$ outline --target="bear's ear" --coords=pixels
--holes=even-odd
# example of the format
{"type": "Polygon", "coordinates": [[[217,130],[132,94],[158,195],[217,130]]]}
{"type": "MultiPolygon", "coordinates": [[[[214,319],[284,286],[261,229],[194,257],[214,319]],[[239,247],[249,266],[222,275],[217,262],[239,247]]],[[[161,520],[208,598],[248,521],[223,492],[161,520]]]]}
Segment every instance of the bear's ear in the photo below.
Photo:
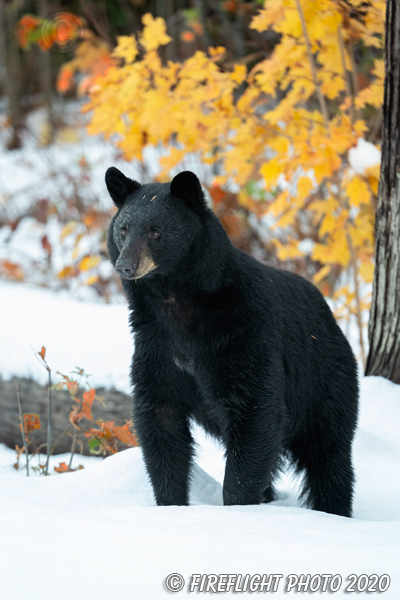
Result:
{"type": "Polygon", "coordinates": [[[195,211],[205,207],[205,203],[203,191],[199,180],[193,172],[189,171],[184,171],[175,176],[170,185],[170,193],[183,200],[195,211]]]}
{"type": "Polygon", "coordinates": [[[120,170],[115,167],[111,167],[107,169],[105,176],[105,180],[108,191],[112,199],[117,206],[118,207],[122,206],[127,196],[141,187],[141,184],[125,176],[120,170]]]}

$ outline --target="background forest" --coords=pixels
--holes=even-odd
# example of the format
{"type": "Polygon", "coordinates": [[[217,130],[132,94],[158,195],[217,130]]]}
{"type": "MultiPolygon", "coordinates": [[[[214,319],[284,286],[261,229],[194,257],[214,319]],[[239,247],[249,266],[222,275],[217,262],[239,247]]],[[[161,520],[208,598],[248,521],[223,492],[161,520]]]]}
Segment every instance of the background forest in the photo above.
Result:
{"type": "Polygon", "coordinates": [[[314,281],[332,301],[337,316],[357,323],[360,359],[366,363],[366,324],[373,276],[374,222],[379,173],[384,67],[383,54],[384,2],[323,0],[302,4],[295,0],[271,0],[267,2],[195,2],[173,1],[67,2],[57,7],[44,0],[34,3],[15,1],[1,2],[3,92],[0,242],[0,269],[3,277],[71,290],[77,295],[111,301],[121,292],[108,264],[103,236],[112,211],[97,168],[100,153],[108,158],[104,165],[116,160],[127,161],[128,170],[142,182],[167,178],[183,166],[197,171],[215,209],[234,243],[264,261],[293,270],[314,281]],[[5,148],[18,158],[27,144],[37,155],[36,173],[8,177],[10,159],[5,148]],[[18,238],[29,230],[38,248],[22,258],[18,238]],[[80,144],[90,133],[95,151],[80,144]]]}

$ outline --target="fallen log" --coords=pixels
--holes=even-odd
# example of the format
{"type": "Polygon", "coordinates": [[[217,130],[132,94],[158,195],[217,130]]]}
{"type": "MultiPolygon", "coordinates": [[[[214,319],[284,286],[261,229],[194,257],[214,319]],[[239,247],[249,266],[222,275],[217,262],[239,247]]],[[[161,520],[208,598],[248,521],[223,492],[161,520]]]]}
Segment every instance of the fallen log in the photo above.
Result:
{"type": "MultiPolygon", "coordinates": [[[[40,416],[41,428],[29,433],[37,447],[42,444],[46,444],[48,389],[46,385],[41,385],[31,379],[15,377],[7,381],[0,378],[0,442],[11,448],[22,445],[17,399],[17,385],[20,385],[20,395],[23,413],[36,413],[40,416]]],[[[132,397],[115,389],[96,388],[96,395],[103,398],[104,405],[94,401],[92,408],[94,420],[112,421],[121,426],[132,417],[132,397]]],[[[71,410],[72,402],[68,392],[52,389],[52,443],[59,439],[54,448],[54,454],[70,452],[72,443],[71,436],[60,437],[67,427],[69,423],[68,416],[71,410]]],[[[90,455],[88,443],[85,439],[82,447],[78,447],[77,451],[86,455],[90,455]]]]}

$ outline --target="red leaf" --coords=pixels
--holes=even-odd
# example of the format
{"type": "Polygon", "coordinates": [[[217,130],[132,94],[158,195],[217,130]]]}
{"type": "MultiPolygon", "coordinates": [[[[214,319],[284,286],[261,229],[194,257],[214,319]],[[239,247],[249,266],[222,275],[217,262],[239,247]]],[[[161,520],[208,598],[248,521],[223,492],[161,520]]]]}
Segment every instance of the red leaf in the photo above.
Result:
{"type": "Polygon", "coordinates": [[[43,248],[48,254],[50,257],[52,250],[52,248],[47,236],[45,235],[44,235],[41,240],[41,243],[43,248]]]}

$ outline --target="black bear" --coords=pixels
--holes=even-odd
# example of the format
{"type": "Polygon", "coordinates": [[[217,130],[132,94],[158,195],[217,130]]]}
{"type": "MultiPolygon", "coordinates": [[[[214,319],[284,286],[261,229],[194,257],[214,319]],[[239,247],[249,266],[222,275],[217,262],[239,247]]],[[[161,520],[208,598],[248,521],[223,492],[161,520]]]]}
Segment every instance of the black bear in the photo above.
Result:
{"type": "Polygon", "coordinates": [[[131,328],[135,335],[135,349],[132,363],[131,378],[134,389],[134,422],[158,505],[186,505],[194,450],[191,426],[192,419],[223,443],[226,453],[226,467],[223,485],[223,500],[226,505],[268,502],[274,499],[273,481],[284,459],[290,459],[304,476],[303,501],[313,509],[351,517],[354,475],[351,454],[358,409],[358,386],[356,362],[350,347],[318,289],[300,276],[265,265],[233,246],[219,221],[207,204],[198,178],[191,172],[181,172],[169,183],[139,184],[111,166],[106,173],[106,186],[118,210],[109,227],[108,244],[110,258],[121,278],[129,302],[131,328]]]}

